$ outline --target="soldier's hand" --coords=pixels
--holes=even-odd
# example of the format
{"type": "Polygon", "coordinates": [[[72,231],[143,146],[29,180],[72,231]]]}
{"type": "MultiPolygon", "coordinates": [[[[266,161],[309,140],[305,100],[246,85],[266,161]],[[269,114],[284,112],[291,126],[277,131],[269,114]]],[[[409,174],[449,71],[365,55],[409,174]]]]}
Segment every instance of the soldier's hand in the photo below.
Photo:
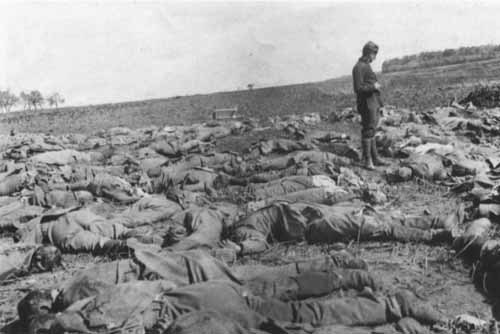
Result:
{"type": "Polygon", "coordinates": [[[375,89],[377,90],[381,89],[382,86],[381,85],[379,82],[375,82],[374,85],[375,89]]]}

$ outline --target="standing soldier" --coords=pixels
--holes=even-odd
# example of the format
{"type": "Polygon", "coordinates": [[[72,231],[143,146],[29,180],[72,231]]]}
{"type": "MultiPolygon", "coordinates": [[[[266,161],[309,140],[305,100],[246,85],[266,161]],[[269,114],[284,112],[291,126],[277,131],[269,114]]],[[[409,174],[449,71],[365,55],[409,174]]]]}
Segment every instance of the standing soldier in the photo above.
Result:
{"type": "Polygon", "coordinates": [[[374,137],[376,128],[378,124],[380,114],[383,103],[380,94],[381,85],[377,80],[377,78],[370,65],[376,58],[379,47],[374,43],[370,41],[364,45],[362,52],[362,56],[355,65],[352,72],[353,78],[353,85],[357,100],[357,109],[361,116],[362,134],[362,156],[363,166],[367,169],[374,170],[374,165],[388,165],[384,161],[379,158],[374,137]]]}

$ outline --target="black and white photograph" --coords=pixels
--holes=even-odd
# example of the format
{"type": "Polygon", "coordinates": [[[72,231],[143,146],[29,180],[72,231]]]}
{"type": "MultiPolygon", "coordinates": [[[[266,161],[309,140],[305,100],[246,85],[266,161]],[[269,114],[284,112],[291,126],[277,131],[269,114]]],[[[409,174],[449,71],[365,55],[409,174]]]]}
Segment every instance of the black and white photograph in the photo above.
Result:
{"type": "Polygon", "coordinates": [[[500,314],[500,1],[412,0],[249,1],[77,0],[28,1],[0,0],[0,334],[499,334],[500,314]]]}

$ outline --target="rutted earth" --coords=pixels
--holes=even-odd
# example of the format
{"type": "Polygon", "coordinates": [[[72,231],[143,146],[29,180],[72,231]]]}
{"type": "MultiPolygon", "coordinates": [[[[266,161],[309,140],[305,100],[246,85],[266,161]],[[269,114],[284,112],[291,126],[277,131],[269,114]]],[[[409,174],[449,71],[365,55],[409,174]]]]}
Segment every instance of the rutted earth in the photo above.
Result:
{"type": "MultiPolygon", "coordinates": [[[[462,110],[458,108],[438,108],[418,113],[389,107],[376,136],[380,152],[391,165],[367,171],[359,167],[359,116],[347,109],[334,120],[323,118],[316,114],[272,119],[271,126],[263,127],[255,120],[225,120],[187,126],[139,129],[114,128],[91,135],[45,135],[25,134],[3,135],[0,140],[3,157],[0,176],[1,207],[14,207],[20,214],[0,208],[2,233],[1,250],[3,255],[23,258],[34,249],[32,236],[23,227],[44,215],[69,208],[87,209],[101,224],[117,224],[127,229],[119,240],[88,228],[95,235],[81,242],[66,239],[48,238],[62,253],[63,267],[49,272],[25,274],[14,271],[8,276],[2,276],[0,322],[5,325],[17,319],[17,303],[32,289],[60,287],[78,272],[99,263],[110,262],[127,247],[126,239],[153,247],[183,245],[179,250],[197,248],[205,250],[231,267],[251,264],[278,265],[314,258],[346,250],[357,259],[367,261],[369,273],[382,281],[380,295],[390,294],[399,289],[407,289],[428,302],[448,321],[433,327],[433,331],[453,332],[459,328],[450,322],[458,315],[467,314],[487,321],[491,320],[495,294],[474,286],[471,271],[480,254],[469,254],[476,245],[480,250],[486,239],[495,237],[496,208],[480,206],[498,202],[495,183],[498,173],[500,152],[496,138],[500,132],[495,109],[479,110],[462,110]],[[231,236],[231,232],[240,220],[276,201],[301,202],[311,200],[308,191],[318,193],[317,204],[329,206],[347,202],[372,208],[376,211],[428,217],[452,214],[464,204],[466,217],[455,226],[448,226],[449,238],[427,242],[398,240],[394,235],[374,241],[351,237],[311,244],[304,240],[269,241],[266,249],[244,253],[237,245],[246,241],[231,236]],[[178,214],[191,207],[202,207],[221,212],[222,231],[212,243],[193,238],[186,242],[186,234],[195,235],[201,225],[189,227],[180,238],[167,242],[170,226],[184,224],[187,216],[178,214]],[[173,212],[148,215],[146,223],[142,223],[141,211],[133,205],[153,197],[180,207],[173,212]],[[479,237],[461,237],[470,222],[481,217],[489,218],[493,225],[479,237]],[[291,179],[297,175],[312,183],[278,188],[265,187],[278,180],[291,179]],[[312,176],[326,176],[320,183],[312,176]]],[[[351,296],[359,293],[341,290],[320,298],[351,296]]],[[[491,269],[483,263],[482,271],[487,272],[491,269]]],[[[327,333],[329,326],[315,331],[327,333]]]]}

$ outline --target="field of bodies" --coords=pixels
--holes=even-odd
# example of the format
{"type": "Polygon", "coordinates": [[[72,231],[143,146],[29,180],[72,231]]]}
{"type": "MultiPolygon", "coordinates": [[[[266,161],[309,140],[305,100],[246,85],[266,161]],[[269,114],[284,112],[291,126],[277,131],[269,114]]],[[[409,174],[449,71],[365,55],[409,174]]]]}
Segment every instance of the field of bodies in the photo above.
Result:
{"type": "MultiPolygon", "coordinates": [[[[470,277],[471,268],[449,244],[425,245],[417,243],[383,242],[363,242],[353,240],[342,244],[308,245],[304,242],[294,242],[276,243],[263,253],[237,259],[235,263],[281,264],[325,254],[335,249],[344,248],[368,263],[371,272],[384,281],[383,289],[389,292],[399,288],[409,289],[430,302],[445,315],[451,318],[463,314],[470,314],[486,320],[491,318],[491,306],[484,295],[475,288],[470,277]]],[[[338,152],[339,147],[351,147],[359,151],[359,135],[358,116],[350,112],[335,122],[330,122],[324,117],[320,120],[312,118],[305,119],[301,116],[274,118],[272,123],[261,128],[258,121],[238,124],[238,130],[215,139],[211,138],[206,139],[218,153],[229,151],[242,155],[244,159],[253,159],[261,161],[286,154],[282,152],[267,152],[261,142],[283,138],[292,141],[309,141],[315,146],[314,150],[338,152]]],[[[422,214],[426,212],[433,214],[451,212],[464,200],[458,195],[449,191],[453,186],[463,181],[450,173],[439,180],[417,176],[403,182],[387,183],[387,171],[398,168],[405,159],[398,151],[406,148],[415,149],[427,143],[420,141],[407,144],[408,139],[420,136],[416,133],[394,137],[381,148],[392,166],[378,168],[374,171],[367,171],[359,167],[356,156],[352,151],[344,150],[340,153],[351,158],[351,165],[346,167],[360,178],[363,185],[372,185],[385,195],[385,199],[372,205],[383,210],[398,210],[403,213],[422,214]]],[[[495,129],[490,124],[470,135],[469,126],[450,125],[444,122],[436,125],[429,121],[429,116],[471,119],[481,122],[483,114],[464,114],[452,108],[446,108],[422,113],[414,113],[393,108],[382,122],[380,138],[395,129],[400,129],[413,123],[401,116],[416,117],[424,122],[415,122],[429,128],[433,134],[454,147],[469,147],[480,144],[496,150],[495,129]]],[[[0,290],[0,321],[4,324],[16,319],[16,303],[32,288],[55,288],[68,279],[76,272],[97,263],[111,261],[107,256],[92,256],[88,254],[66,254],[62,257],[66,269],[48,273],[37,274],[4,282],[0,290]]],[[[109,158],[103,164],[112,165],[112,155],[127,153],[137,158],[138,141],[122,142],[118,140],[112,146],[112,153],[107,143],[99,149],[109,158]]],[[[226,200],[232,201],[244,209],[248,200],[244,187],[220,190],[217,195],[226,200]]],[[[100,199],[99,213],[105,215],[120,209],[105,200],[100,199]]],[[[2,239],[3,248],[15,247],[8,235],[2,239]]],[[[164,232],[166,221],[153,226],[159,235],[164,232]]],[[[95,137],[114,139],[105,130],[95,137]]],[[[229,127],[234,125],[233,121],[223,122],[218,126],[229,127]]],[[[71,130],[78,128],[79,120],[75,120],[75,124],[68,125],[71,130]]],[[[3,145],[3,151],[9,149],[8,145],[3,145]]],[[[470,149],[465,155],[472,157],[470,149]]],[[[162,129],[151,127],[153,132],[162,129]]],[[[190,155],[186,152],[178,152],[182,155],[190,155]]],[[[16,193],[11,196],[23,196],[16,193]]]]}

